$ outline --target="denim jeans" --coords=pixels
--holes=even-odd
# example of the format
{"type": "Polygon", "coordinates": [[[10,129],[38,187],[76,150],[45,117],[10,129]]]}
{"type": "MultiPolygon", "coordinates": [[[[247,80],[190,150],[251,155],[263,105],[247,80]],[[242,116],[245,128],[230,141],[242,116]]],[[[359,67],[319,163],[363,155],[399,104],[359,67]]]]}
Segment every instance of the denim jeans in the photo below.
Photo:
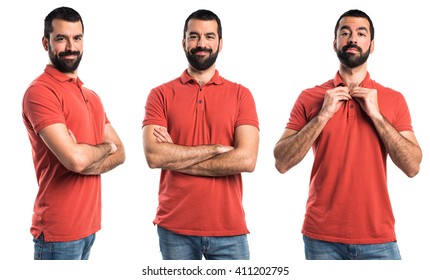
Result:
{"type": "Polygon", "coordinates": [[[37,260],[88,260],[91,248],[95,240],[95,233],[85,238],[79,240],[67,242],[45,242],[42,233],[37,239],[33,239],[34,243],[34,259],[37,260]]]}
{"type": "Polygon", "coordinates": [[[249,260],[249,249],[246,235],[215,237],[190,236],[177,234],[158,226],[159,244],[163,260],[201,260],[203,256],[208,260],[249,260]]]}
{"type": "Polygon", "coordinates": [[[323,241],[303,236],[305,247],[305,255],[307,260],[401,260],[400,253],[398,247],[397,242],[392,242],[376,244],[347,244],[323,241]]]}

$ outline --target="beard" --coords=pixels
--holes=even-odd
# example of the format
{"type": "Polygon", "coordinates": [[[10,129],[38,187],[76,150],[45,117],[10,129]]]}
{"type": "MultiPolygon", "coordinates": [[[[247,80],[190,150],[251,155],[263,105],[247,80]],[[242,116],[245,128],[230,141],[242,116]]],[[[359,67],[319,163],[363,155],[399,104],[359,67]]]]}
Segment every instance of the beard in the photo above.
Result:
{"type": "Polygon", "coordinates": [[[208,48],[197,47],[195,48],[185,52],[186,54],[187,59],[190,65],[194,68],[200,71],[206,70],[207,69],[211,67],[215,62],[217,58],[219,51],[219,49],[215,52],[208,48]],[[206,58],[196,55],[197,52],[201,52],[202,51],[206,52],[210,55],[206,58]]]}
{"type": "Polygon", "coordinates": [[[64,73],[73,73],[78,67],[82,58],[83,53],[79,51],[69,51],[59,52],[58,54],[54,54],[51,49],[50,45],[48,45],[48,49],[49,57],[52,63],[55,67],[57,69],[61,72],[64,73]],[[64,57],[70,55],[76,55],[78,56],[74,59],[65,59],[64,57]]]}
{"type": "Polygon", "coordinates": [[[341,63],[350,68],[354,68],[359,66],[365,63],[367,60],[370,54],[370,45],[368,50],[367,51],[363,53],[363,50],[358,46],[354,44],[348,44],[341,49],[336,51],[338,57],[341,63]],[[358,55],[346,52],[348,51],[346,50],[350,48],[352,47],[358,50],[359,54],[358,55]]]}

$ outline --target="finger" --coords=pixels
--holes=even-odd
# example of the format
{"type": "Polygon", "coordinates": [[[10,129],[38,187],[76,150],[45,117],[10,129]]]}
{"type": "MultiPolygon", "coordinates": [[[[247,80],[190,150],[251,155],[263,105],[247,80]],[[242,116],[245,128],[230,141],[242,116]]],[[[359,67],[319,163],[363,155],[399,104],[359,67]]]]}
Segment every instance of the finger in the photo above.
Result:
{"type": "Polygon", "coordinates": [[[347,94],[337,94],[333,96],[332,97],[333,101],[337,102],[342,101],[350,100],[352,98],[351,95],[347,94]]]}
{"type": "Polygon", "coordinates": [[[168,133],[166,128],[162,127],[160,127],[156,132],[158,137],[159,137],[165,142],[173,143],[172,139],[171,138],[169,133],[168,133]]]}
{"type": "Polygon", "coordinates": [[[346,86],[338,86],[332,89],[335,90],[340,90],[347,91],[350,89],[346,86]]]}
{"type": "Polygon", "coordinates": [[[159,142],[167,142],[167,139],[164,137],[160,136],[156,136],[156,140],[159,142]]]}
{"type": "Polygon", "coordinates": [[[173,142],[170,136],[170,134],[165,134],[167,135],[164,135],[166,140],[169,142],[173,142]]]}
{"type": "Polygon", "coordinates": [[[155,129],[153,134],[155,137],[166,138],[166,133],[161,132],[163,131],[157,131],[155,129]]]}

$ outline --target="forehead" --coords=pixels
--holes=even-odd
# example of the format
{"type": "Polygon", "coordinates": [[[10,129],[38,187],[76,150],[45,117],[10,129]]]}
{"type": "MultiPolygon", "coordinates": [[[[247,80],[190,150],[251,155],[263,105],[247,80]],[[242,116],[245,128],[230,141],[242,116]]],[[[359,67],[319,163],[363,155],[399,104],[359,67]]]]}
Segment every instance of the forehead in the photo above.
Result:
{"type": "Polygon", "coordinates": [[[370,31],[370,25],[369,21],[365,18],[359,17],[344,17],[339,21],[339,25],[338,30],[345,28],[348,28],[353,30],[360,29],[365,29],[368,31],[370,31]]]}
{"type": "Polygon", "coordinates": [[[212,32],[216,34],[217,34],[218,25],[216,20],[206,20],[192,19],[188,21],[187,29],[187,33],[193,32],[202,33],[207,33],[212,32]]]}
{"type": "Polygon", "coordinates": [[[82,34],[82,24],[80,21],[74,22],[67,21],[59,19],[54,19],[52,22],[53,34],[64,34],[77,35],[82,34]]]}

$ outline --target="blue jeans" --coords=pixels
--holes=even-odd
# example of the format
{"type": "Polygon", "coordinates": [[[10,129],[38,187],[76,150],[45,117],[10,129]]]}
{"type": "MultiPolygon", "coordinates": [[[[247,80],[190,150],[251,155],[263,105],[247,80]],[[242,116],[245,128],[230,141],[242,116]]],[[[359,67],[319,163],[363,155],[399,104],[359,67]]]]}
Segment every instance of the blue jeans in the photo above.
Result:
{"type": "Polygon", "coordinates": [[[91,248],[95,240],[95,233],[85,238],[79,240],[67,242],[45,242],[42,233],[37,239],[33,239],[34,243],[34,259],[37,260],[88,260],[91,248]]]}
{"type": "Polygon", "coordinates": [[[203,256],[208,260],[249,260],[249,249],[246,235],[219,237],[207,237],[183,235],[177,234],[158,226],[159,244],[163,260],[201,260],[203,256]]]}
{"type": "Polygon", "coordinates": [[[305,255],[307,260],[401,260],[400,253],[398,247],[397,242],[392,242],[376,244],[347,244],[323,241],[303,236],[305,247],[305,255]]]}

